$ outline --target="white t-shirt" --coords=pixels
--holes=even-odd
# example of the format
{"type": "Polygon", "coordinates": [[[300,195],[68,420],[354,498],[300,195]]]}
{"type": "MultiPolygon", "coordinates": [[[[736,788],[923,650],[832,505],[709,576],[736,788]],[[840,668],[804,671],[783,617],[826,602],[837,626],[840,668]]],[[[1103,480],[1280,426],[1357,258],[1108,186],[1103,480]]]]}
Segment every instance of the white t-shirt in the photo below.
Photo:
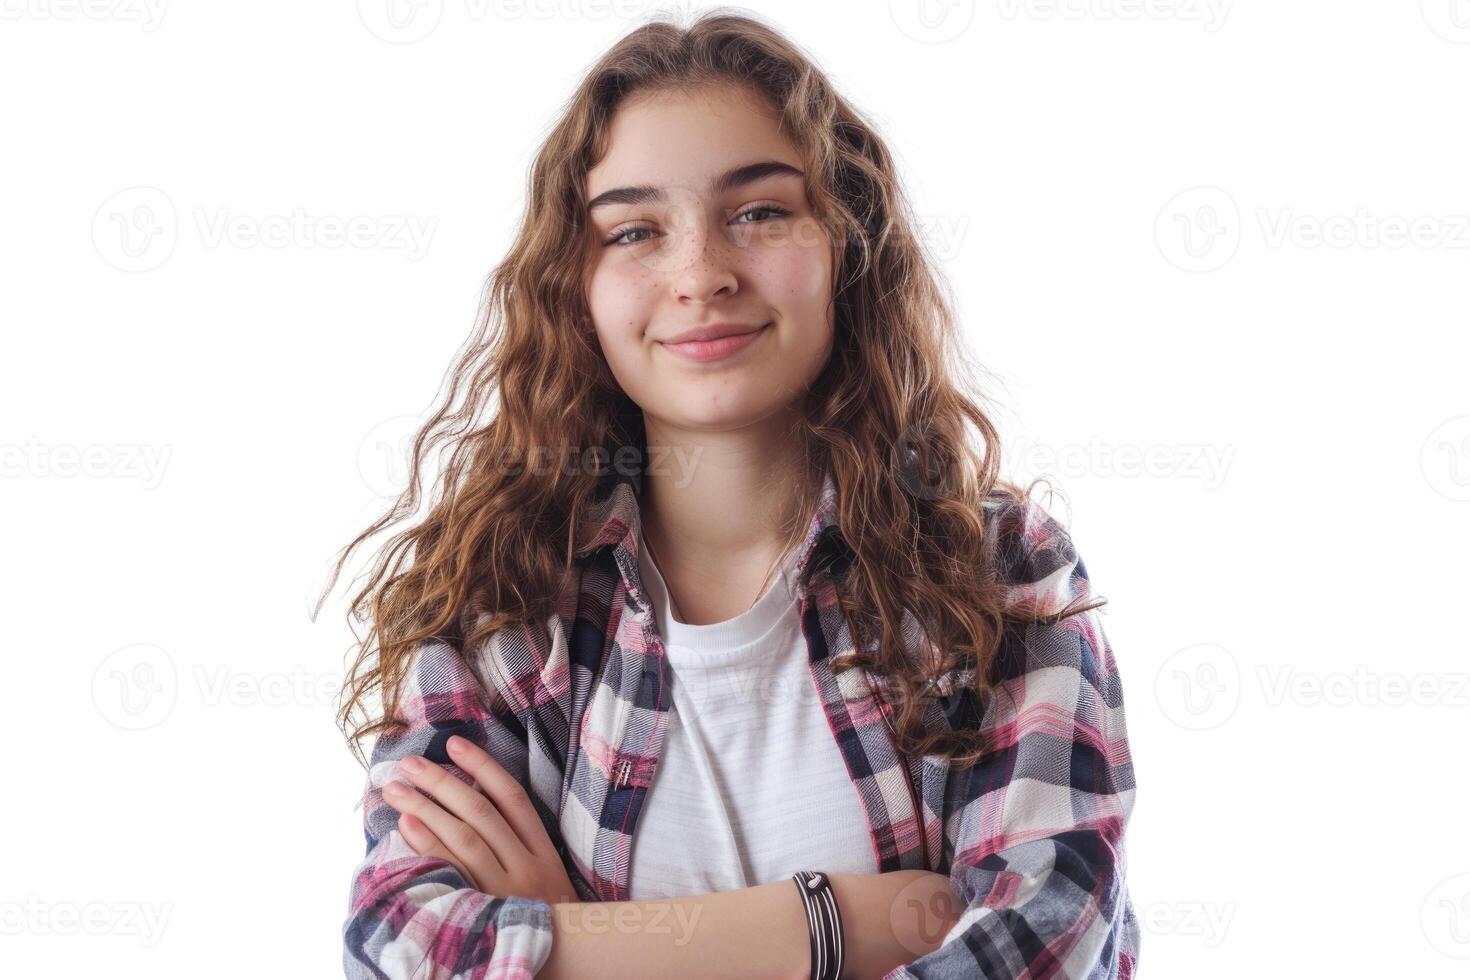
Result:
{"type": "Polygon", "coordinates": [[[649,596],[675,679],[667,738],[635,831],[631,860],[630,900],[657,900],[739,889],[786,878],[803,869],[840,873],[877,873],[877,865],[865,812],[820,702],[808,663],[808,646],[801,632],[795,577],[796,549],[786,556],[766,593],[747,612],[717,624],[689,625],[673,618],[664,581],[640,539],[640,576],[649,596]]]}

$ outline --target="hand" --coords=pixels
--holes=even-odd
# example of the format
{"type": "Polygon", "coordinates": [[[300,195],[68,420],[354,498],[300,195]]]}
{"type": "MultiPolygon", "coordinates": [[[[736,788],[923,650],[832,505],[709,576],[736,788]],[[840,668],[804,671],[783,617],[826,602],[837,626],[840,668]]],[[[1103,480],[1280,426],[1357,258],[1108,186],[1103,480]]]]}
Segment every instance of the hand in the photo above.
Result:
{"type": "Polygon", "coordinates": [[[474,779],[478,790],[423,757],[409,756],[400,761],[400,768],[412,783],[433,795],[433,801],[398,780],[384,786],[385,800],[401,814],[397,825],[404,838],[419,855],[444,859],[456,868],[471,887],[489,895],[539,898],[550,903],[579,901],[556,848],[550,840],[526,790],[491,755],[460,736],[452,736],[446,746],[455,764],[474,779]]]}

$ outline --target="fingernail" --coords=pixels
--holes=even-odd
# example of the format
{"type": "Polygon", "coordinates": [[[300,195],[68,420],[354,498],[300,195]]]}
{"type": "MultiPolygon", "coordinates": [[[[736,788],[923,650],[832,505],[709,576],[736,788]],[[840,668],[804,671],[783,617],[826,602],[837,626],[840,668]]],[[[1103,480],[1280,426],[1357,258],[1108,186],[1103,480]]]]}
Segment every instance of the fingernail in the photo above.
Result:
{"type": "Polygon", "coordinates": [[[417,774],[423,771],[424,767],[423,760],[415,756],[408,756],[400,761],[400,767],[411,774],[417,774]]]}
{"type": "Polygon", "coordinates": [[[451,737],[446,741],[447,748],[453,751],[462,751],[466,748],[468,744],[467,740],[460,736],[456,735],[451,737]]]}

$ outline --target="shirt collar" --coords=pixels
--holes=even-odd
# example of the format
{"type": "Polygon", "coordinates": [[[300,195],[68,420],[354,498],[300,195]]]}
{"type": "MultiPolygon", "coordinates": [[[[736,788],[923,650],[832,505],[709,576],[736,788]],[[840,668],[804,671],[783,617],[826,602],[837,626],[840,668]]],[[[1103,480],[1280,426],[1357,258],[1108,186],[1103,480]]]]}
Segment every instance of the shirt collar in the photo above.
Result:
{"type": "MultiPolygon", "coordinates": [[[[642,486],[642,472],[636,469],[630,474],[613,470],[611,489],[593,501],[579,525],[575,557],[581,559],[600,549],[611,547],[624,576],[641,595],[642,590],[637,571],[637,547],[640,525],[639,499],[642,486]]],[[[831,471],[827,469],[816,508],[809,521],[805,538],[799,546],[794,573],[797,581],[804,584],[812,572],[823,566],[822,556],[832,554],[841,562],[847,545],[837,524],[837,496],[835,483],[831,471]]],[[[835,571],[839,572],[846,566],[844,561],[835,571]]]]}

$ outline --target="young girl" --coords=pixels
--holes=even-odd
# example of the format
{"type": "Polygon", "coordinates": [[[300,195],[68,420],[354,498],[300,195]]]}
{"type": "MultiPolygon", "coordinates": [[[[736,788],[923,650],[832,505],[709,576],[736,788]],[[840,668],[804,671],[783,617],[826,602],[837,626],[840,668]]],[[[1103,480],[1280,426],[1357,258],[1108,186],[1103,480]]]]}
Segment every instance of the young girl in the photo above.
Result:
{"type": "Polygon", "coordinates": [[[377,690],[384,711],[351,735],[377,734],[364,800],[367,853],[353,878],[343,953],[348,977],[1132,977],[1140,939],[1125,881],[1124,835],[1135,795],[1118,674],[1083,564],[1066,531],[1020,488],[999,478],[997,433],[957,369],[965,355],[884,142],[799,50],[764,23],[715,11],[685,28],[657,21],[627,34],[588,74],[533,162],[526,215],[509,255],[492,275],[484,319],[455,368],[446,400],[415,440],[410,486],[393,510],[346,549],[416,508],[419,467],[426,449],[447,439],[453,447],[427,518],[389,542],[351,611],[372,626],[350,674],[342,723],[377,690]]]}

